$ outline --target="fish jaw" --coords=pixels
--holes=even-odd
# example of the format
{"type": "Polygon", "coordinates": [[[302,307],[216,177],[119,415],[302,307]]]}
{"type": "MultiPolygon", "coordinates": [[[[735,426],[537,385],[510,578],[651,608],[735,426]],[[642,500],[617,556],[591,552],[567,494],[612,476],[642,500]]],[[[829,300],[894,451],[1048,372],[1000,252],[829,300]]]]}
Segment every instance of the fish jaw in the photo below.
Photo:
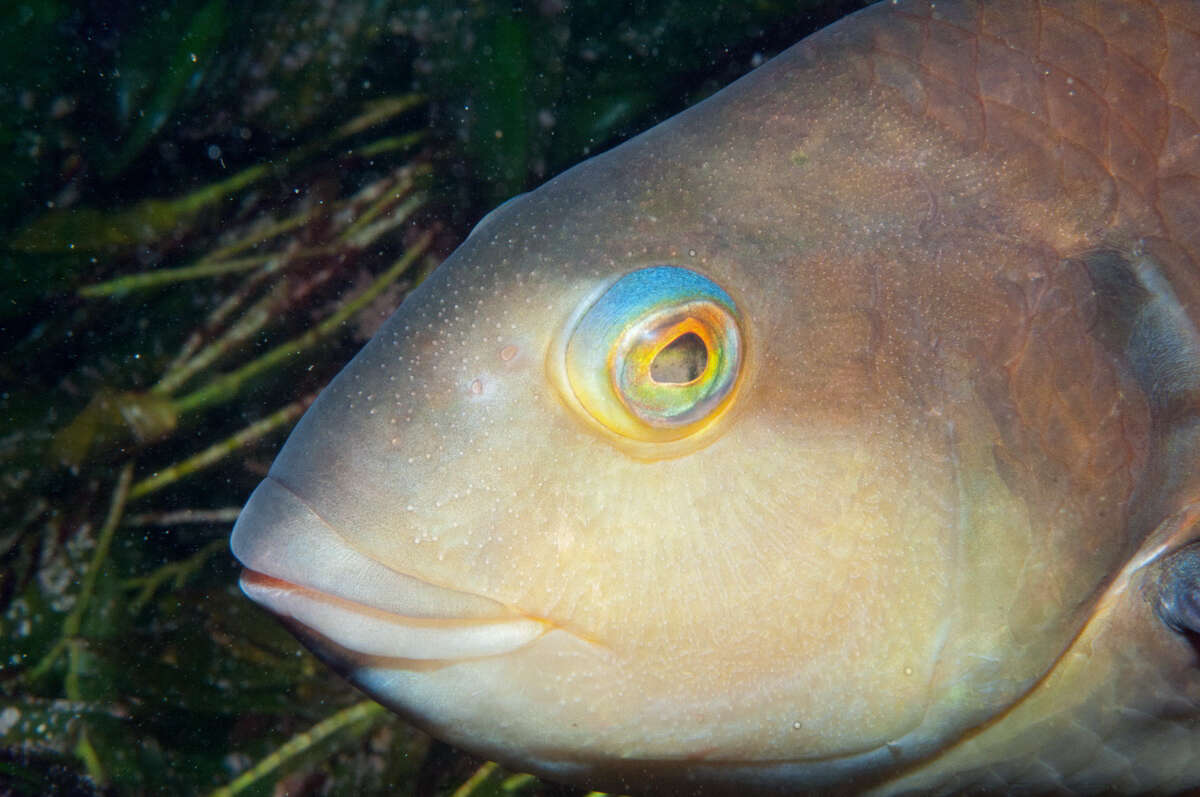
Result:
{"type": "MultiPolygon", "coordinates": [[[[564,781],[607,784],[628,792],[627,783],[653,783],[667,793],[698,777],[712,784],[754,782],[769,792],[779,782],[835,783],[847,774],[893,763],[895,753],[887,748],[853,750],[842,756],[801,749],[790,760],[746,761],[748,754],[713,732],[720,726],[730,729],[749,719],[739,715],[740,695],[733,691],[710,705],[682,704],[639,690],[639,665],[629,652],[520,607],[404,573],[401,562],[386,564],[356,548],[322,508],[322,497],[302,498],[280,473],[263,480],[242,512],[232,535],[232,552],[247,567],[240,584],[248,596],[277,615],[313,652],[369,694],[437,736],[521,768],[564,781]],[[670,718],[651,727],[644,720],[656,713],[670,718]],[[630,710],[632,704],[643,706],[642,714],[630,710]]],[[[787,734],[808,734],[786,719],[787,734]]],[[[910,740],[909,752],[922,746],[910,740]]]]}

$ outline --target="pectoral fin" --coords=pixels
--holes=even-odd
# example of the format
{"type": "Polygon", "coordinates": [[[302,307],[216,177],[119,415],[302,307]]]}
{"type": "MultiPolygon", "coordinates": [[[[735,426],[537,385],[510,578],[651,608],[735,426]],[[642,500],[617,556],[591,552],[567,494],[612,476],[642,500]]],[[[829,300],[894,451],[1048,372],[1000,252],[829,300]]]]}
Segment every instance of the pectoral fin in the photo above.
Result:
{"type": "Polygon", "coordinates": [[[1181,634],[1190,635],[1200,634],[1200,542],[1193,542],[1166,557],[1160,565],[1158,577],[1152,581],[1149,589],[1153,605],[1158,616],[1169,628],[1181,634]]]}

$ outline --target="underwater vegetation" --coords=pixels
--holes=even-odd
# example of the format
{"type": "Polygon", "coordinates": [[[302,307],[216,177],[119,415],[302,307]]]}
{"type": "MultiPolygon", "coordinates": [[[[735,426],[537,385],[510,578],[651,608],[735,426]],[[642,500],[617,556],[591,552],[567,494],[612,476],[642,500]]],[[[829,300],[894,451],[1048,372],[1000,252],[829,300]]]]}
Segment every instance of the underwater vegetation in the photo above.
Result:
{"type": "Polygon", "coordinates": [[[701,3],[678,0],[413,3],[366,0],[316,3],[166,0],[141,4],[18,3],[0,12],[0,99],[10,111],[0,129],[0,549],[0,794],[564,794],[572,792],[458,753],[403,723],[334,678],[270,618],[241,595],[226,540],[237,512],[289,429],[324,384],[484,212],[508,197],[703,97],[805,34],[864,3],[701,3]]]}

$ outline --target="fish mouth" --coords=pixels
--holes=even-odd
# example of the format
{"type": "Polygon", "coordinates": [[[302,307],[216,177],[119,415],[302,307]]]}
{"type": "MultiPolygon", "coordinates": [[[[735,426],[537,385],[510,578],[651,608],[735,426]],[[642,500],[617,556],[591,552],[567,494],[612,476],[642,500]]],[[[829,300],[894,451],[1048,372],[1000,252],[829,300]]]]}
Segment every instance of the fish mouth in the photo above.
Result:
{"type": "Polygon", "coordinates": [[[268,477],[258,486],[236,522],[231,539],[232,552],[247,567],[238,583],[248,597],[276,614],[292,620],[341,647],[364,656],[420,660],[461,660],[507,654],[530,644],[554,626],[482,596],[446,588],[394,570],[356,550],[302,498],[276,478],[268,477]]]}
{"type": "Polygon", "coordinates": [[[243,573],[238,585],[248,597],[279,615],[290,618],[342,647],[366,656],[423,660],[455,660],[500,655],[517,650],[535,640],[548,630],[542,622],[517,616],[510,619],[478,620],[416,618],[341,599],[256,572],[248,570],[243,573]]]}

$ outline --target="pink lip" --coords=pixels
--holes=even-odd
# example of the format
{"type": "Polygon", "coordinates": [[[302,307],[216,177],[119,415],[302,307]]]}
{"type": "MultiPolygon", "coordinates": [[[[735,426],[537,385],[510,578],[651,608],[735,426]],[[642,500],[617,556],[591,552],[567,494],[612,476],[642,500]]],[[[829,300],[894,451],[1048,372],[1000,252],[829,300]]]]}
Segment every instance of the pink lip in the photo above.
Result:
{"type": "Polygon", "coordinates": [[[279,615],[292,618],[341,646],[367,656],[409,659],[453,660],[500,655],[522,648],[550,629],[544,623],[519,616],[490,619],[436,619],[404,616],[319,592],[247,569],[240,578],[240,586],[247,596],[279,615]]]}

